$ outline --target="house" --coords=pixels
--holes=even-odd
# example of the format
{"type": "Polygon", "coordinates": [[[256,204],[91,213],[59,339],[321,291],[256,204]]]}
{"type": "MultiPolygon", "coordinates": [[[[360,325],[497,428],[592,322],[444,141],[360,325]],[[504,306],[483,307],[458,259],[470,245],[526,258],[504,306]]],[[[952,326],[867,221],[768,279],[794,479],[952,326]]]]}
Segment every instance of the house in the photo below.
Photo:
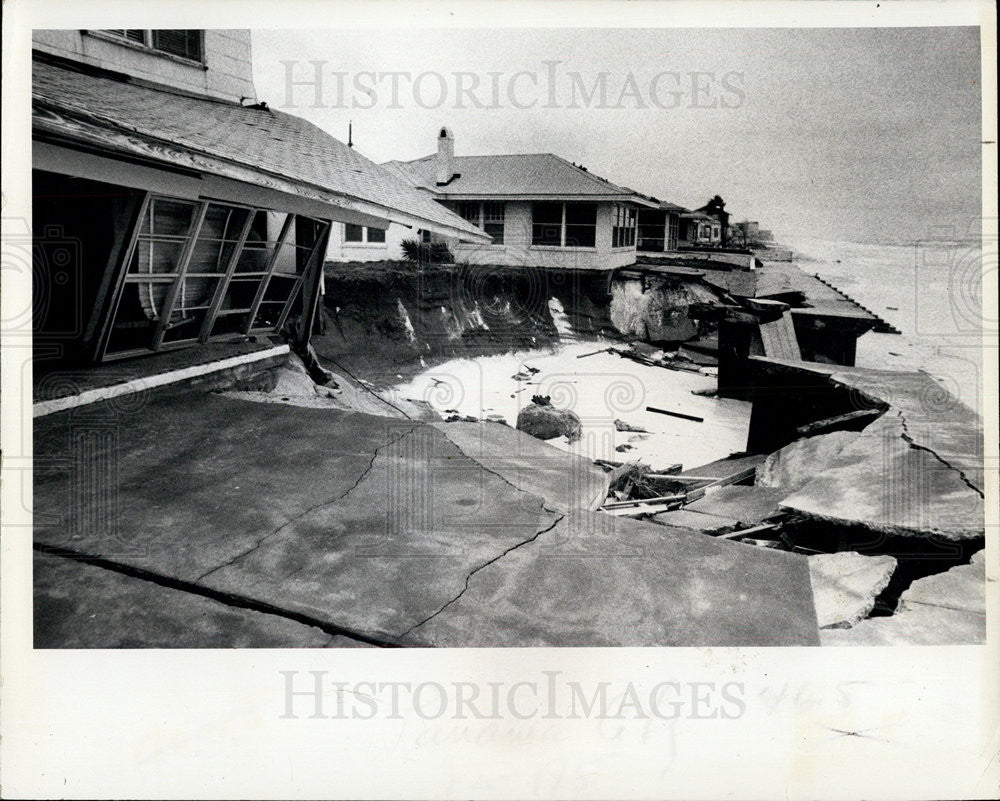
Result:
{"type": "Polygon", "coordinates": [[[307,345],[321,287],[322,266],[332,226],[355,225],[382,231],[391,224],[414,226],[460,241],[489,244],[490,236],[420,192],[394,172],[378,166],[307,121],[258,103],[252,79],[249,30],[40,30],[33,34],[33,216],[36,308],[33,334],[37,361],[93,363],[215,343],[286,334],[298,346],[307,345]]]}
{"type": "Polygon", "coordinates": [[[677,251],[680,236],[682,215],[689,211],[675,204],[663,201],[655,209],[641,208],[638,213],[638,226],[637,251],[651,254],[677,251]]]}
{"type": "Polygon", "coordinates": [[[725,202],[719,195],[715,195],[707,204],[692,211],[686,218],[688,224],[685,239],[689,246],[696,247],[700,246],[721,247],[726,247],[728,243],[729,220],[730,214],[725,211],[725,202]]]}
{"type": "Polygon", "coordinates": [[[720,222],[714,217],[702,211],[693,211],[680,214],[681,230],[679,243],[680,247],[722,247],[722,227],[720,222]]]}
{"type": "Polygon", "coordinates": [[[463,242],[448,234],[431,234],[390,226],[386,236],[354,226],[344,226],[334,232],[328,256],[335,261],[400,259],[402,240],[419,236],[447,241],[457,261],[482,264],[609,270],[636,262],[637,211],[643,208],[658,209],[658,203],[632,190],[614,184],[558,156],[549,154],[454,156],[454,135],[446,128],[439,129],[436,154],[408,162],[388,162],[387,167],[491,237],[489,244],[463,242]]]}

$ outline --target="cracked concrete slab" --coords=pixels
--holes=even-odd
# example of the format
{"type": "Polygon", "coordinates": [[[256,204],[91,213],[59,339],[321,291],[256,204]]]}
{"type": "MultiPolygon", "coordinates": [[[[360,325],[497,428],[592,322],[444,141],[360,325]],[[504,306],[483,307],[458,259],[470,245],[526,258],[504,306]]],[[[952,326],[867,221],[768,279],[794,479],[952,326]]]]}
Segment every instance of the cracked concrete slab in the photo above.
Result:
{"type": "Polygon", "coordinates": [[[608,474],[595,465],[592,460],[556,448],[534,437],[506,425],[491,423],[453,422],[434,425],[467,456],[524,491],[543,497],[549,507],[563,511],[574,508],[595,509],[606,499],[608,488],[608,474]]]}
{"type": "MultiPolygon", "coordinates": [[[[35,543],[106,559],[109,565],[134,570],[226,603],[252,603],[273,613],[384,644],[404,639],[412,645],[815,644],[817,632],[805,558],[716,540],[702,535],[580,511],[564,515],[541,496],[520,490],[504,475],[512,463],[496,463],[496,472],[469,457],[434,425],[355,413],[253,403],[199,393],[156,393],[128,407],[101,404],[82,413],[57,414],[36,421],[35,543]]],[[[551,473],[524,484],[557,494],[551,473]]]]}
{"type": "Polygon", "coordinates": [[[424,426],[382,449],[370,470],[355,489],[334,506],[301,516],[261,547],[204,578],[205,584],[218,590],[278,599],[284,607],[390,640],[399,637],[458,593],[470,571],[530,538],[556,520],[558,515],[543,508],[543,499],[521,491],[477,466],[432,426],[424,426]]]}
{"type": "Polygon", "coordinates": [[[830,461],[827,470],[783,500],[781,507],[822,520],[861,525],[892,536],[937,536],[952,540],[973,539],[984,536],[984,477],[982,420],[925,373],[876,370],[751,357],[801,372],[826,376],[832,384],[858,394],[859,400],[871,400],[889,405],[887,411],[830,461]]]}
{"type": "Polygon", "coordinates": [[[59,556],[34,552],[34,648],[215,648],[366,647],[362,643],[278,616],[234,607],[214,600],[59,556]]]}
{"type": "Polygon", "coordinates": [[[814,645],[819,641],[806,558],[796,554],[751,547],[661,525],[622,519],[585,511],[574,511],[534,540],[475,572],[464,591],[432,618],[405,636],[404,644],[446,646],[665,646],[814,645]]]}
{"type": "Polygon", "coordinates": [[[848,628],[865,618],[872,612],[877,597],[888,585],[897,566],[897,560],[889,555],[868,556],[852,551],[811,555],[808,559],[818,621],[820,629],[829,627],[848,628]]]}
{"type": "Polygon", "coordinates": [[[969,564],[957,566],[943,573],[931,575],[914,581],[902,594],[895,613],[891,616],[872,618],[862,621],[850,629],[830,629],[821,631],[822,644],[827,645],[955,645],[984,643],[986,638],[985,591],[986,584],[984,550],[972,556],[969,564]]]}

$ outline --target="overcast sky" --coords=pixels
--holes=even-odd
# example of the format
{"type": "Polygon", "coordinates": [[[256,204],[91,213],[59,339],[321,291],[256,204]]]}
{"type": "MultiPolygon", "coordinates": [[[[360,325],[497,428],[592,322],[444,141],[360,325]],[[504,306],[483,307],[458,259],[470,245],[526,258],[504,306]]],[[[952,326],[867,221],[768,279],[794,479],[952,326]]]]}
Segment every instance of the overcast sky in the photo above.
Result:
{"type": "Polygon", "coordinates": [[[964,232],[981,213],[979,33],[971,28],[884,29],[329,31],[254,31],[253,53],[257,94],[270,105],[306,117],[345,142],[350,120],[356,149],[376,161],[418,158],[434,151],[437,129],[445,124],[454,131],[456,155],[553,152],[610,180],[690,208],[720,193],[737,219],[751,218],[776,231],[858,241],[905,241],[924,236],[933,225],[955,225],[964,232]],[[309,84],[288,87],[287,77],[309,84]],[[318,60],[322,83],[314,84],[318,60]]]}

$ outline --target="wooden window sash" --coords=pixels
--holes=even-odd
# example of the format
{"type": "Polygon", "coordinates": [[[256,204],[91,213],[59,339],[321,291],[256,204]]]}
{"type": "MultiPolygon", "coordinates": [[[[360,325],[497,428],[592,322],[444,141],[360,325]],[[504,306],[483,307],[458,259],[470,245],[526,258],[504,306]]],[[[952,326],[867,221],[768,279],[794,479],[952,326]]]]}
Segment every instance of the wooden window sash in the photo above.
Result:
{"type": "Polygon", "coordinates": [[[106,352],[128,274],[128,269],[138,243],[144,218],[150,207],[152,196],[150,192],[145,192],[139,205],[138,212],[133,222],[132,229],[127,235],[129,240],[118,269],[115,284],[107,313],[103,317],[95,341],[93,356],[95,361],[103,361],[106,357],[106,352]]]}
{"type": "Polygon", "coordinates": [[[195,220],[190,229],[188,238],[183,249],[177,269],[177,275],[175,281],[167,291],[163,306],[160,312],[160,318],[154,334],[152,348],[155,352],[161,349],[168,325],[173,313],[182,284],[185,279],[189,262],[193,253],[209,204],[206,200],[199,204],[195,220]]]}
{"type": "Polygon", "coordinates": [[[252,208],[247,208],[247,218],[240,233],[223,275],[220,279],[198,337],[199,343],[204,343],[208,340],[234,273],[252,227],[257,211],[252,208]]]}
{"type": "Polygon", "coordinates": [[[256,294],[250,308],[247,320],[243,330],[243,334],[249,334],[253,328],[253,324],[257,315],[267,287],[276,265],[279,254],[286,243],[295,221],[296,215],[292,213],[287,214],[273,252],[270,256],[265,270],[265,274],[261,280],[256,294]]]}

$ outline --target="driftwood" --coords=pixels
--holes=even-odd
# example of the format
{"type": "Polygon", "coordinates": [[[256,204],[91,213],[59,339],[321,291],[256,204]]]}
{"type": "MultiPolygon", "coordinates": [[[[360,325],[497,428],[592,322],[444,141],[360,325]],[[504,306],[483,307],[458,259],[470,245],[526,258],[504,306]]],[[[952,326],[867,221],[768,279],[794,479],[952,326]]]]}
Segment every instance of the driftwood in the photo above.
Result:
{"type": "Polygon", "coordinates": [[[703,422],[704,418],[679,412],[675,412],[658,408],[657,407],[647,406],[645,411],[657,413],[688,420],[695,422],[703,422]]]}

